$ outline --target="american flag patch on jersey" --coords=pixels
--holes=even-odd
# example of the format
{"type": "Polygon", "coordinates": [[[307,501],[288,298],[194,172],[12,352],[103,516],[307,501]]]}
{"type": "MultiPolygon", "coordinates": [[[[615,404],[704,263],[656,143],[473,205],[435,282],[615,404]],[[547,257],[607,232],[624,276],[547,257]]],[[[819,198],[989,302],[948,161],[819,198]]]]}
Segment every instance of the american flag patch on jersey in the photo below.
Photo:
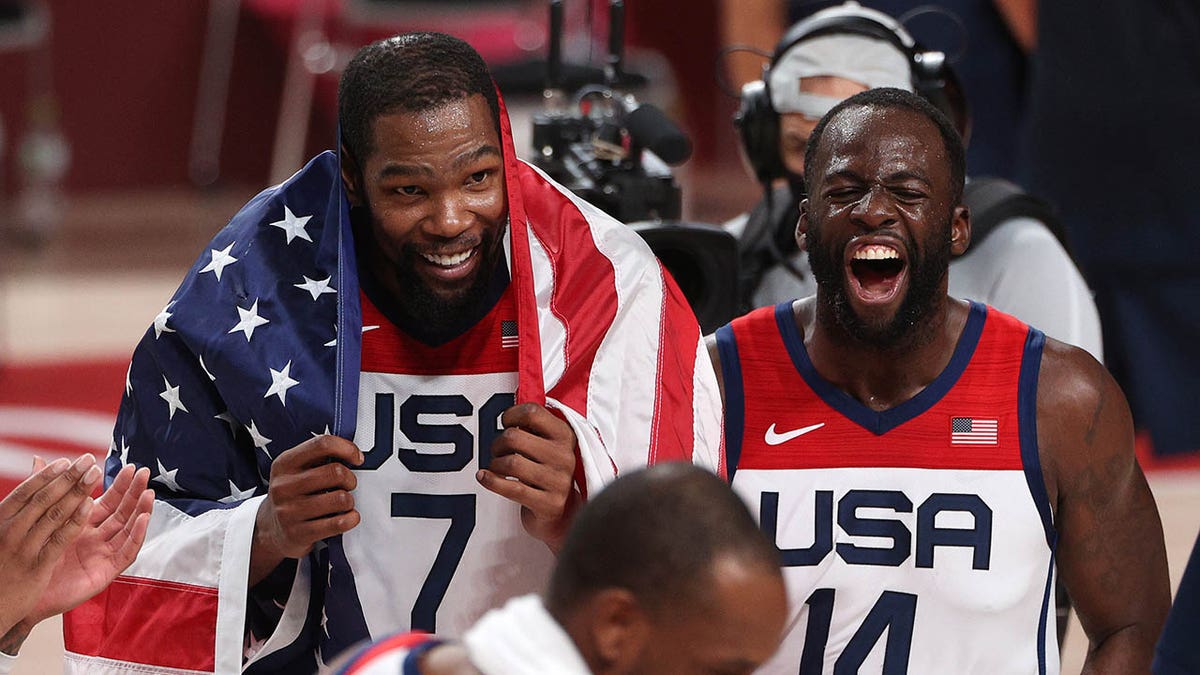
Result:
{"type": "Polygon", "coordinates": [[[972,445],[996,445],[998,441],[998,421],[994,419],[982,419],[967,417],[951,417],[951,444],[972,445]]]}
{"type": "Polygon", "coordinates": [[[501,323],[501,348],[513,348],[518,346],[518,337],[517,322],[513,320],[503,320],[501,323]]]}

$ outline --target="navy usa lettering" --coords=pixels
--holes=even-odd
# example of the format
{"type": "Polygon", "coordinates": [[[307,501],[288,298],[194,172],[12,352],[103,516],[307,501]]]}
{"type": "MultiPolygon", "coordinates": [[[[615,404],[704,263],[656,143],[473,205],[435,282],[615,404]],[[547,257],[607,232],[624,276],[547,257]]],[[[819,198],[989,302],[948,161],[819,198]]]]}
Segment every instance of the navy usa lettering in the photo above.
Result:
{"type": "Polygon", "coordinates": [[[468,428],[460,424],[428,424],[420,421],[422,415],[433,414],[451,415],[462,418],[477,416],[478,442],[478,468],[487,468],[491,462],[490,447],[499,432],[499,420],[504,411],[515,403],[515,395],[511,393],[494,393],[477,411],[469,400],[461,394],[445,395],[414,394],[409,396],[397,408],[394,393],[376,393],[375,398],[375,428],[373,447],[365,452],[366,460],[356,470],[376,470],[394,454],[410,472],[457,472],[466,467],[476,455],[476,439],[468,428]],[[398,429],[412,444],[451,444],[454,450],[449,453],[421,453],[416,448],[397,445],[395,434],[398,429]]]}
{"type": "Polygon", "coordinates": [[[989,570],[992,538],[992,510],[977,494],[933,493],[917,507],[915,538],[905,522],[897,518],[864,517],[859,515],[859,508],[888,509],[897,513],[912,513],[914,503],[903,492],[892,490],[849,490],[838,501],[834,517],[834,491],[818,490],[813,493],[813,530],[815,534],[813,544],[803,548],[780,548],[777,536],[779,505],[779,492],[762,492],[760,500],[760,526],[779,547],[784,566],[816,566],[834,551],[846,564],[899,567],[915,554],[916,568],[933,568],[937,547],[962,547],[972,549],[972,569],[989,570]],[[936,527],[936,516],[943,512],[964,512],[973,515],[973,525],[968,528],[936,527]],[[835,522],[843,533],[852,537],[876,537],[890,540],[892,544],[877,547],[845,542],[834,543],[833,529],[835,522]]]}

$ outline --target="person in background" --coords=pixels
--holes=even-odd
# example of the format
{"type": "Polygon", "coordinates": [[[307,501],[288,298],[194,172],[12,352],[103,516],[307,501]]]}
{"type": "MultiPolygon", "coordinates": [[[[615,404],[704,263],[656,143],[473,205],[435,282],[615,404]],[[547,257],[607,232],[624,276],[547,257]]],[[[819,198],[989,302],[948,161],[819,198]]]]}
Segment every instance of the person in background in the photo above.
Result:
{"type": "MultiPolygon", "coordinates": [[[[1037,29],[1036,0],[933,0],[925,3],[906,0],[862,0],[861,6],[896,18],[916,40],[927,48],[944,53],[962,83],[972,113],[972,142],[968,148],[968,169],[970,174],[1000,177],[1014,182],[1020,178],[1018,144],[1027,106],[1030,55],[1036,47],[1037,29]]],[[[746,45],[768,54],[792,25],[841,2],[837,0],[720,0],[722,39],[725,45],[746,45]]],[[[761,62],[747,54],[731,54],[727,69],[735,87],[762,77],[761,62]]]]}
{"type": "Polygon", "coordinates": [[[431,635],[401,634],[355,651],[336,672],[343,675],[383,675],[392,673],[514,675],[612,675],[645,673],[749,675],[776,650],[787,613],[778,553],[760,530],[744,504],[721,479],[697,467],[676,461],[621,476],[581,509],[562,548],[548,586],[542,594],[520,597],[487,614],[457,642],[444,641],[431,635]]]}
{"type": "Polygon", "coordinates": [[[1200,214],[1194,203],[1200,167],[1200,47],[1200,4],[1191,0],[1145,0],[1137,2],[1092,3],[1085,0],[1038,2],[1038,50],[1034,53],[1021,181],[1058,208],[1074,255],[1094,292],[1103,326],[1105,362],[1128,395],[1138,427],[1148,431],[1155,453],[1194,453],[1200,449],[1200,399],[1195,392],[1200,373],[1195,347],[1200,341],[1200,315],[1195,310],[1200,294],[1200,214]]]}
{"type": "Polygon", "coordinates": [[[1162,634],[1157,644],[1152,670],[1155,675],[1193,675],[1200,672],[1200,641],[1196,640],[1200,632],[1200,537],[1198,537],[1180,582],[1162,634]]]}
{"type": "Polygon", "coordinates": [[[147,489],[150,471],[129,466],[122,469],[97,501],[90,496],[101,480],[102,472],[90,454],[71,461],[61,457],[48,464],[35,457],[33,473],[0,501],[0,673],[10,673],[19,649],[34,626],[45,619],[77,607],[104,589],[133,562],[144,540],[153,502],[153,492],[147,489]]]}

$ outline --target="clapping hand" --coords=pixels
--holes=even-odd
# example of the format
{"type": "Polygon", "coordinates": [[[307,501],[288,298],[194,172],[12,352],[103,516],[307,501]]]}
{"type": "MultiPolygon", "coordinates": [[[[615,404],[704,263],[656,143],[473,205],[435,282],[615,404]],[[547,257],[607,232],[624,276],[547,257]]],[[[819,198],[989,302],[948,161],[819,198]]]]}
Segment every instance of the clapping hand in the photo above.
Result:
{"type": "Polygon", "coordinates": [[[71,609],[101,591],[134,560],[144,539],[154,494],[146,488],[150,470],[125,466],[107,491],[95,503],[90,496],[103,475],[90,454],[73,461],[61,458],[49,464],[35,458],[33,474],[0,502],[0,636],[0,649],[13,654],[32,626],[45,618],[71,609]]]}

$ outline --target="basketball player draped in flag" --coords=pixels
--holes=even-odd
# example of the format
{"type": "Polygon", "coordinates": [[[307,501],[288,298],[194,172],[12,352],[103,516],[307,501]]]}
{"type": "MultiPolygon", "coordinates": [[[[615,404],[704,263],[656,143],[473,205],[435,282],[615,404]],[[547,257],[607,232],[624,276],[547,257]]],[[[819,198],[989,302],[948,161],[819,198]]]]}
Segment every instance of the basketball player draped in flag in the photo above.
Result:
{"type": "Polygon", "coordinates": [[[1058,673],[1053,597],[1055,569],[1067,585],[1090,643],[1087,672],[1145,673],[1170,600],[1163,539],[1155,503],[1132,452],[1132,420],[1120,388],[1093,358],[993,309],[947,297],[947,263],[970,243],[969,213],[961,203],[964,163],[961,141],[945,117],[916,95],[895,89],[874,89],[845,100],[823,117],[811,136],[805,163],[808,192],[797,231],[819,285],[816,296],[756,310],[718,330],[708,346],[721,375],[726,411],[728,474],[781,551],[792,614],[782,648],[762,672],[813,675],[836,673],[1058,673]]]}
{"type": "Polygon", "coordinates": [[[323,153],[286,182],[257,196],[214,239],[134,353],[108,471],[128,462],[152,467],[158,503],[143,553],[116,589],[93,603],[104,620],[67,624],[71,668],[133,673],[160,668],[206,672],[311,672],[319,659],[365,638],[417,627],[454,638],[487,610],[542,586],[574,506],[623,471],[666,459],[690,460],[719,472],[720,402],[716,379],[687,302],[635,232],[584,203],[515,157],[506,115],[482,58],[467,44],[446,35],[419,32],[379,41],[360,50],[343,74],[339,94],[341,154],[323,153]],[[137,639],[154,625],[156,640],[137,639]]]}

